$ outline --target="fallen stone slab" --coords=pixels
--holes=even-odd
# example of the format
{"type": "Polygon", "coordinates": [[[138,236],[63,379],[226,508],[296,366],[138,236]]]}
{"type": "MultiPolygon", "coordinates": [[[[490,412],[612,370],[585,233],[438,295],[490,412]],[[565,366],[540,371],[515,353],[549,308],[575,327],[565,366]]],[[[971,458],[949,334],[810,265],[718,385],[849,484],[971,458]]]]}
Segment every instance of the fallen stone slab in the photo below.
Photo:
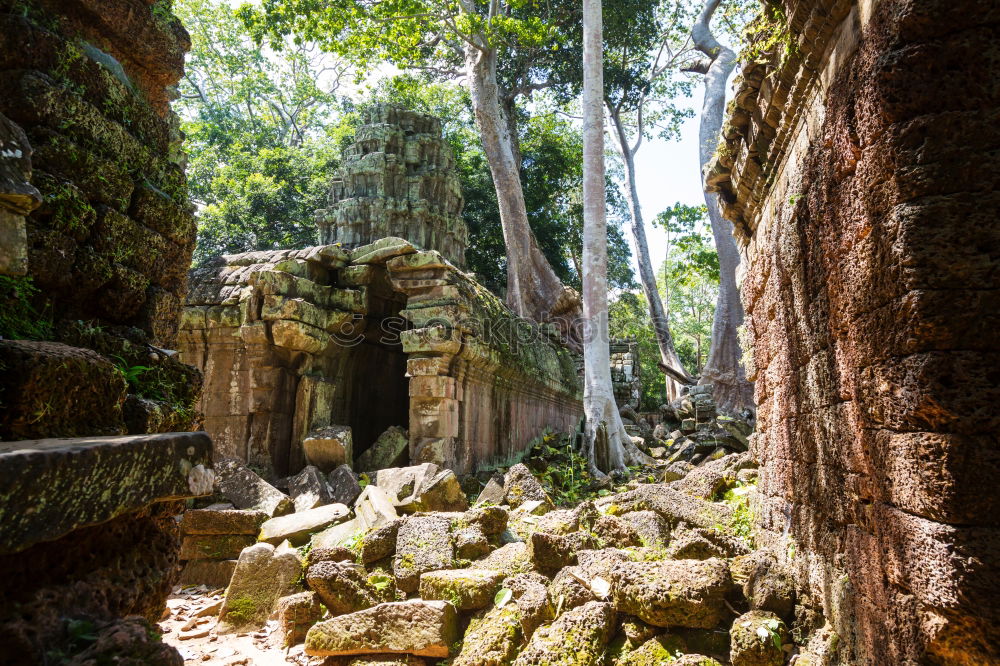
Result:
{"type": "Polygon", "coordinates": [[[182,586],[195,585],[204,585],[211,589],[227,588],[237,565],[237,559],[229,560],[190,560],[184,564],[178,581],[182,586]]]}
{"type": "Polygon", "coordinates": [[[314,592],[307,591],[283,597],[277,600],[273,616],[277,621],[277,630],[273,638],[274,644],[284,648],[290,647],[304,641],[309,628],[321,619],[323,613],[319,600],[314,592]]]}
{"type": "Polygon", "coordinates": [[[725,562],[719,559],[704,560],[668,560],[657,562],[628,562],[617,565],[613,572],[613,597],[615,610],[634,615],[648,624],[663,627],[684,627],[700,629],[711,629],[719,623],[726,613],[725,596],[732,586],[729,570],[725,562]]]}
{"type": "Polygon", "coordinates": [[[504,490],[502,477],[498,478],[494,475],[485,485],[477,498],[475,505],[480,506],[498,505],[504,503],[504,490]]]}
{"type": "Polygon", "coordinates": [[[342,464],[328,474],[328,480],[331,496],[331,503],[340,503],[349,506],[353,506],[362,492],[362,489],[357,477],[349,465],[342,464]]]}
{"type": "Polygon", "coordinates": [[[514,662],[514,666],[548,666],[556,664],[572,664],[576,666],[601,666],[604,650],[614,631],[615,614],[610,604],[601,602],[589,602],[565,613],[553,622],[538,629],[533,635],[528,645],[514,662]]]}
{"type": "Polygon", "coordinates": [[[732,509],[725,505],[696,498],[661,484],[643,484],[634,490],[601,499],[600,504],[609,508],[608,514],[617,515],[634,511],[651,510],[656,512],[673,527],[682,522],[695,527],[714,528],[730,524],[732,517],[732,509]]]}
{"type": "Polygon", "coordinates": [[[293,512],[295,508],[292,500],[251,470],[240,460],[229,458],[217,462],[215,466],[218,492],[239,509],[261,510],[273,517],[286,515],[293,512]]]}
{"type": "Polygon", "coordinates": [[[182,534],[191,535],[257,535],[262,524],[269,518],[268,514],[262,511],[228,509],[224,510],[209,509],[192,509],[185,512],[181,519],[180,529],[182,534]]]}
{"type": "Polygon", "coordinates": [[[302,545],[309,541],[310,536],[346,519],[350,513],[348,508],[341,504],[331,504],[313,509],[271,519],[262,524],[258,539],[276,546],[287,539],[294,546],[302,545]]]}
{"type": "Polygon", "coordinates": [[[463,520],[464,524],[478,526],[485,535],[492,536],[500,534],[507,528],[508,522],[508,512],[504,508],[497,506],[477,506],[466,511],[463,520]]]}
{"type": "Polygon", "coordinates": [[[364,567],[353,562],[322,561],[310,566],[306,573],[306,581],[310,589],[314,591],[333,616],[351,613],[369,608],[387,600],[388,589],[382,594],[370,584],[364,567]]]}
{"type": "Polygon", "coordinates": [[[3,490],[3,499],[0,503],[0,554],[17,552],[42,541],[51,541],[83,527],[100,524],[158,501],[190,498],[211,494],[214,477],[211,455],[213,443],[203,431],[146,435],[0,442],[0,486],[3,490]]]}
{"type": "Polygon", "coordinates": [[[367,531],[364,522],[357,518],[333,525],[311,536],[310,542],[312,550],[342,547],[367,531]]]}
{"type": "Polygon", "coordinates": [[[449,601],[460,611],[484,608],[491,604],[503,578],[499,572],[485,570],[463,569],[452,569],[424,573],[420,576],[419,591],[421,599],[449,601]]]}
{"type": "Polygon", "coordinates": [[[278,599],[299,592],[298,584],[302,571],[302,563],[297,552],[292,548],[284,546],[277,548],[267,543],[258,543],[243,550],[237,563],[232,579],[226,592],[219,622],[219,631],[223,633],[251,627],[262,627],[270,616],[278,599]]]}
{"type": "Polygon", "coordinates": [[[528,553],[528,546],[523,542],[515,542],[503,546],[495,550],[485,557],[471,563],[469,568],[491,570],[499,572],[506,576],[531,571],[533,567],[532,561],[528,553]]]}
{"type": "Polygon", "coordinates": [[[456,475],[450,470],[442,470],[433,476],[425,479],[422,485],[407,501],[397,507],[401,512],[452,512],[463,511],[468,508],[468,500],[456,475]]]}
{"type": "Polygon", "coordinates": [[[528,541],[528,556],[538,570],[547,573],[553,573],[564,567],[573,565],[577,563],[577,553],[582,550],[592,550],[599,546],[597,539],[589,532],[580,531],[565,535],[557,535],[541,532],[532,533],[528,541]]]}
{"type": "Polygon", "coordinates": [[[360,471],[371,472],[383,469],[403,466],[408,459],[409,445],[409,438],[406,430],[398,426],[392,426],[380,435],[371,447],[360,454],[355,461],[355,468],[360,471]]]}
{"type": "Polygon", "coordinates": [[[361,552],[362,562],[367,565],[395,554],[398,531],[403,522],[403,519],[397,519],[389,523],[374,529],[365,534],[361,546],[361,552]]]}
{"type": "Polygon", "coordinates": [[[288,480],[288,490],[295,506],[296,512],[302,512],[322,506],[334,503],[331,490],[326,476],[319,468],[313,465],[308,465],[288,480]]]}
{"type": "Polygon", "coordinates": [[[309,630],[305,642],[305,654],[312,656],[328,656],[382,653],[406,653],[425,657],[447,658],[453,646],[459,638],[458,615],[453,605],[443,601],[410,600],[399,602],[387,602],[371,608],[318,623],[309,630]]]}
{"type": "Polygon", "coordinates": [[[396,543],[396,551],[393,561],[393,572],[398,588],[408,593],[415,592],[418,588],[421,574],[435,570],[451,569],[454,555],[450,531],[450,521],[446,518],[438,516],[416,516],[408,519],[399,527],[396,543]]]}
{"type": "Polygon", "coordinates": [[[529,468],[520,462],[511,467],[506,474],[504,488],[504,498],[506,503],[513,508],[517,508],[526,501],[533,500],[540,502],[552,510],[554,505],[542,486],[532,474],[529,468]]]}
{"type": "Polygon", "coordinates": [[[349,426],[337,425],[331,425],[309,432],[302,442],[303,449],[307,462],[327,474],[343,464],[351,464],[353,460],[353,439],[352,430],[349,426]]]}
{"type": "Polygon", "coordinates": [[[453,534],[453,539],[456,556],[461,559],[470,561],[489,554],[490,550],[490,545],[487,537],[482,531],[478,525],[473,525],[456,530],[453,534]]]}
{"type": "Polygon", "coordinates": [[[666,521],[658,514],[652,511],[637,511],[620,515],[620,519],[630,526],[638,535],[643,545],[650,547],[664,547],[670,540],[670,528],[666,521]]]}
{"type": "Polygon", "coordinates": [[[354,506],[356,517],[366,530],[383,526],[397,519],[398,515],[395,506],[395,496],[374,485],[369,485],[362,492],[356,501],[354,506]]]}
{"type": "Polygon", "coordinates": [[[237,534],[233,535],[221,534],[219,535],[187,535],[182,538],[180,551],[178,556],[180,560],[195,560],[199,559],[228,560],[238,558],[243,549],[256,543],[256,537],[252,535],[245,535],[237,534]]]}
{"type": "Polygon", "coordinates": [[[494,607],[476,614],[473,618],[464,636],[460,650],[454,661],[452,666],[508,666],[514,661],[524,640],[520,619],[520,613],[516,604],[509,603],[501,607],[494,607]]]}

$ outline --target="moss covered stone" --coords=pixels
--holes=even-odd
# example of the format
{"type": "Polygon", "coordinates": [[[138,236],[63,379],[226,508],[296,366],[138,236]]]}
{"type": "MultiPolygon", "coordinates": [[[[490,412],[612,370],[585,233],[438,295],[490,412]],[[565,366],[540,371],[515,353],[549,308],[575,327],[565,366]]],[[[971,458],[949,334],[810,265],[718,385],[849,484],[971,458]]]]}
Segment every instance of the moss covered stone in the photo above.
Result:
{"type": "Polygon", "coordinates": [[[503,578],[499,572],[470,569],[455,569],[423,573],[420,577],[419,593],[421,598],[431,600],[442,600],[451,602],[458,610],[473,610],[483,608],[491,604],[503,578]]]}

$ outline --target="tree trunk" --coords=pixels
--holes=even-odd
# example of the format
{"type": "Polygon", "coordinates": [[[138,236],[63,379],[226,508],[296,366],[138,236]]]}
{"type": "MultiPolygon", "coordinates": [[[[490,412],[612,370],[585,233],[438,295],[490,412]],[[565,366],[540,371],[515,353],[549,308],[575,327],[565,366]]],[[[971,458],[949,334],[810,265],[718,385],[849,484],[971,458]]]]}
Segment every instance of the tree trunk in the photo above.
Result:
{"type": "Polygon", "coordinates": [[[502,109],[497,80],[497,53],[494,48],[467,49],[466,66],[469,79],[473,109],[496,190],[507,255],[507,303],[517,315],[540,323],[552,322],[557,324],[571,346],[578,346],[573,327],[579,316],[580,300],[575,291],[564,286],[542,253],[529,226],[520,176],[520,167],[508,119],[502,109]]]}
{"type": "MultiPolygon", "coordinates": [[[[622,158],[625,164],[631,212],[631,227],[639,269],[640,278],[647,301],[650,315],[660,354],[662,364],[677,371],[681,375],[687,375],[677,354],[669,328],[669,321],[656,282],[648,247],[636,184],[634,152],[630,147],[621,118],[613,111],[611,115],[622,158]]],[[[665,378],[667,398],[670,402],[679,397],[684,384],[668,374],[665,378]]],[[[693,384],[695,380],[691,378],[685,383],[693,384]]]]}
{"type": "Polygon", "coordinates": [[[583,290],[585,383],[584,388],[584,408],[586,419],[584,446],[594,474],[624,468],[627,463],[644,462],[637,456],[642,456],[625,430],[614,398],[610,367],[608,309],[606,200],[604,167],[602,37],[601,0],[583,0],[584,59],[583,124],[584,143],[583,186],[584,210],[582,286],[583,290]]]}
{"type": "MultiPolygon", "coordinates": [[[[720,284],[713,322],[709,354],[702,372],[701,383],[714,383],[713,396],[719,411],[731,413],[754,409],[752,384],[746,379],[738,339],[738,327],[742,325],[744,313],[736,279],[739,258],[731,222],[722,217],[716,194],[705,191],[705,198],[720,265],[720,284]]],[[[721,0],[708,0],[692,31],[694,46],[712,60],[705,77],[705,91],[699,131],[699,158],[702,175],[718,144],[723,121],[727,80],[735,65],[736,57],[734,52],[718,42],[711,33],[710,22],[721,0]]]]}

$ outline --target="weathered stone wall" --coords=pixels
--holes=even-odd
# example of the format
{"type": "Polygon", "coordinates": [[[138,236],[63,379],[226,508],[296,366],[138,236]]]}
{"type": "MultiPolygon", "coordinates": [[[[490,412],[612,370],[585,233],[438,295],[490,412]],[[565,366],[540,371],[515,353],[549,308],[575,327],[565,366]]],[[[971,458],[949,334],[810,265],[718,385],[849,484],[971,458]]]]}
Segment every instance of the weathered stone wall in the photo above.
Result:
{"type": "Polygon", "coordinates": [[[172,346],[194,239],[193,217],[187,196],[176,118],[166,104],[183,70],[183,55],[190,43],[187,34],[169,10],[169,2],[144,0],[1,0],[0,5],[0,112],[23,129],[31,148],[31,183],[41,194],[43,203],[26,218],[27,273],[44,295],[39,305],[56,319],[96,320],[103,325],[131,325],[146,331],[156,344],[172,346]]]}
{"type": "Polygon", "coordinates": [[[353,454],[356,459],[390,426],[409,426],[411,462],[436,462],[461,474],[515,458],[546,426],[572,429],[581,416],[579,385],[570,354],[535,325],[518,321],[503,304],[436,252],[420,252],[407,241],[390,237],[350,251],[334,246],[224,256],[214,265],[194,270],[181,328],[181,357],[204,371],[206,384],[201,404],[206,428],[216,441],[218,455],[239,458],[263,471],[283,475],[299,471],[305,463],[302,441],[311,430],[330,425],[349,425],[353,431],[353,454]]]}
{"type": "Polygon", "coordinates": [[[641,375],[636,343],[634,339],[626,339],[624,340],[612,340],[609,346],[613,387],[616,402],[619,408],[630,407],[634,410],[639,409],[641,397],[641,375]]]}
{"type": "Polygon", "coordinates": [[[1000,469],[998,453],[1000,224],[996,218],[999,72],[996,35],[1000,13],[994,4],[952,0],[783,1],[796,50],[784,64],[745,66],[718,162],[709,178],[719,189],[742,244],[747,337],[758,406],[758,426],[751,449],[761,464],[761,527],[779,555],[797,570],[801,590],[799,622],[805,630],[820,612],[839,636],[838,661],[853,664],[982,664],[1000,661],[1000,618],[995,601],[1000,591],[1000,497],[993,488],[1000,469]]]}

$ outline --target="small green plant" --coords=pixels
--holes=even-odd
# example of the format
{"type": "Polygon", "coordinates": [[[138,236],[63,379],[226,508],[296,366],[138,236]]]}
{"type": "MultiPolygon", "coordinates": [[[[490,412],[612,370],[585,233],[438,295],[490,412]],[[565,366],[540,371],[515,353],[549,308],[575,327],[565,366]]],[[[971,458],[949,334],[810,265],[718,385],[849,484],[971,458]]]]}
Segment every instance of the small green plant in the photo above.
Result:
{"type": "Polygon", "coordinates": [[[772,618],[766,618],[756,630],[757,635],[763,640],[771,640],[777,650],[781,650],[783,641],[779,631],[781,627],[780,619],[772,618]]]}
{"type": "Polygon", "coordinates": [[[33,304],[39,293],[30,277],[18,277],[0,276],[0,338],[12,339],[46,340],[52,338],[53,334],[51,316],[44,311],[39,312],[33,304]]]}
{"type": "Polygon", "coordinates": [[[799,193],[794,194],[790,195],[788,200],[790,204],[794,206],[797,202],[797,201],[801,199],[803,195],[799,193]]]}
{"type": "Polygon", "coordinates": [[[130,391],[138,393],[142,388],[140,381],[140,377],[145,373],[153,369],[152,367],[140,365],[129,365],[127,361],[120,356],[115,355],[114,358],[118,360],[114,365],[129,386],[130,391]]]}
{"type": "Polygon", "coordinates": [[[733,510],[732,517],[726,530],[743,541],[752,549],[754,548],[755,515],[749,503],[749,496],[752,486],[738,481],[736,486],[725,492],[723,499],[733,510]]]}
{"type": "Polygon", "coordinates": [[[760,13],[747,25],[744,38],[745,48],[738,54],[741,62],[765,64],[775,63],[780,66],[792,55],[798,53],[798,48],[789,30],[787,17],[783,5],[773,0],[764,3],[760,13]]]}
{"type": "Polygon", "coordinates": [[[392,577],[385,573],[377,571],[368,576],[367,581],[377,592],[384,592],[390,588],[394,581],[392,577]]]}

